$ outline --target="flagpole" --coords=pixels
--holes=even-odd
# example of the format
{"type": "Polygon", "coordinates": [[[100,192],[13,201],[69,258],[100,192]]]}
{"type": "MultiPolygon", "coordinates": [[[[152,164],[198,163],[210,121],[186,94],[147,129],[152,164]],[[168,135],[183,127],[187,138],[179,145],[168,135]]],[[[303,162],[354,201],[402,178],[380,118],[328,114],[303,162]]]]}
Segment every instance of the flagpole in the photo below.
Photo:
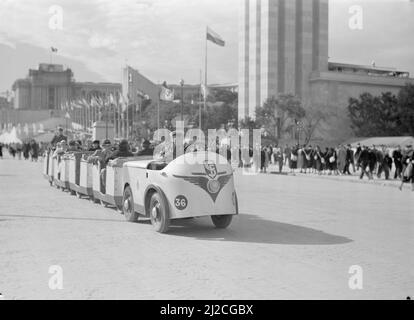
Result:
{"type": "Polygon", "coordinates": [[[208,73],[207,69],[208,67],[208,39],[207,41],[208,26],[206,26],[205,41],[205,84],[204,101],[204,110],[206,110],[206,103],[207,95],[208,87],[207,89],[208,73]]]}
{"type": "Polygon", "coordinates": [[[90,111],[89,106],[87,103],[86,109],[86,113],[87,125],[87,129],[89,128],[90,122],[90,111]]]}
{"type": "MultiPolygon", "coordinates": [[[[120,138],[121,134],[121,113],[120,106],[119,102],[120,96],[118,96],[117,107],[118,114],[117,117],[118,124],[117,125],[118,132],[117,133],[117,137],[120,138]]],[[[120,92],[119,94],[121,94],[120,92]]]]}
{"type": "Polygon", "coordinates": [[[126,120],[126,125],[127,123],[126,132],[126,139],[129,139],[129,97],[127,103],[127,108],[126,113],[127,111],[126,120]]]}
{"type": "Polygon", "coordinates": [[[157,129],[161,128],[160,127],[160,100],[158,97],[157,110],[157,129]]]}
{"type": "Polygon", "coordinates": [[[199,110],[199,127],[200,131],[202,129],[201,116],[201,98],[202,82],[202,71],[200,68],[200,81],[199,96],[199,100],[198,104],[199,110]]]}
{"type": "MultiPolygon", "coordinates": [[[[115,103],[111,103],[111,108],[113,108],[113,121],[112,121],[114,128],[114,139],[116,136],[116,107],[115,103]]],[[[115,97],[114,98],[115,100],[115,97]]]]}
{"type": "Polygon", "coordinates": [[[106,134],[106,139],[108,139],[108,113],[107,106],[105,104],[105,100],[104,102],[105,118],[105,124],[106,128],[105,126],[106,134]]]}
{"type": "MultiPolygon", "coordinates": [[[[137,107],[134,103],[132,113],[132,120],[131,135],[133,138],[134,134],[134,128],[136,113],[136,107],[137,107]]],[[[138,102],[138,99],[137,100],[138,102]]]]}
{"type": "Polygon", "coordinates": [[[160,127],[160,96],[161,94],[159,80],[158,83],[158,90],[159,94],[158,92],[157,107],[157,129],[161,128],[160,127]]]}

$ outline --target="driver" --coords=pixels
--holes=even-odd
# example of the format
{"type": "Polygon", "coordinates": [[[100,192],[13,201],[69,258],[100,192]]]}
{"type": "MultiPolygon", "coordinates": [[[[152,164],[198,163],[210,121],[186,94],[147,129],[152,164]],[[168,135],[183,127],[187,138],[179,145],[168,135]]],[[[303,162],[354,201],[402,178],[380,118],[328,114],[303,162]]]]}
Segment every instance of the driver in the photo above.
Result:
{"type": "Polygon", "coordinates": [[[138,152],[137,156],[149,156],[153,155],[154,150],[150,148],[151,146],[151,145],[150,141],[146,140],[144,140],[142,144],[142,150],[138,152]]]}

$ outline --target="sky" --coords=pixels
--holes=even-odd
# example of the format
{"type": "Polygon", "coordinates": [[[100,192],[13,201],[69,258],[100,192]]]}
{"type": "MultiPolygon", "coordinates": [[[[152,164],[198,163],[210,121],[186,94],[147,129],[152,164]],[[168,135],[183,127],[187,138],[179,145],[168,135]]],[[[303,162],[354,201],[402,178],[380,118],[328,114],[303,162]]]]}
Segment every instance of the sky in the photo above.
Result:
{"type": "MultiPolygon", "coordinates": [[[[127,64],[137,69],[154,82],[178,83],[182,77],[186,83],[200,83],[200,70],[204,68],[205,30],[207,25],[226,41],[226,47],[221,47],[208,43],[209,67],[209,83],[224,83],[237,82],[238,68],[238,11],[240,0],[35,0],[0,0],[0,93],[10,89],[15,79],[26,77],[29,68],[36,68],[40,62],[63,64],[73,70],[77,81],[111,82],[121,82],[122,68],[127,64]],[[58,49],[57,54],[50,55],[52,46],[58,49]],[[57,12],[54,6],[60,6],[57,12]]],[[[369,65],[373,61],[379,66],[395,67],[410,72],[414,78],[414,2],[410,0],[330,0],[329,27],[329,51],[330,61],[353,63],[369,65]],[[350,29],[349,22],[353,15],[349,10],[354,4],[362,8],[362,29],[350,29]]]]}

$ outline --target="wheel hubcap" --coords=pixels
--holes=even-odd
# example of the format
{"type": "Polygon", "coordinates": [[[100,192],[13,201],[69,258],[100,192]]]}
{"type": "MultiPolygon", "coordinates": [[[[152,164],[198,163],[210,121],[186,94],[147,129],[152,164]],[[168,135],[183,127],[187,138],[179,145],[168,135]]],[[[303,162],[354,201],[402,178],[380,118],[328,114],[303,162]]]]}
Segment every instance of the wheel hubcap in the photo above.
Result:
{"type": "Polygon", "coordinates": [[[154,221],[157,222],[159,221],[159,212],[160,208],[159,208],[160,206],[158,202],[156,203],[155,203],[151,211],[151,214],[154,221]]]}
{"type": "Polygon", "coordinates": [[[130,197],[127,197],[124,202],[124,210],[129,213],[130,211],[131,206],[130,203],[131,203],[130,201],[130,197]]]}

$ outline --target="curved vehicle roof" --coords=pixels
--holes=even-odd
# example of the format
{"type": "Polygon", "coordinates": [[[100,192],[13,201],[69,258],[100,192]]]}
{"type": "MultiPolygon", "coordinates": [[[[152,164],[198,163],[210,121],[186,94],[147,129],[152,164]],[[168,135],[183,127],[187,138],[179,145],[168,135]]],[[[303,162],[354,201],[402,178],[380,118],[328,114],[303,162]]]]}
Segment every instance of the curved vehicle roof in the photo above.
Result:
{"type": "Polygon", "coordinates": [[[199,151],[197,152],[193,152],[187,153],[177,158],[168,164],[164,170],[168,173],[168,172],[173,173],[177,175],[187,175],[195,173],[205,173],[205,164],[207,163],[215,166],[217,172],[232,172],[232,168],[227,159],[220,155],[219,154],[207,151],[199,151]]]}
{"type": "MultiPolygon", "coordinates": [[[[231,166],[228,162],[227,159],[216,153],[205,151],[199,151],[197,152],[193,152],[187,153],[175,159],[168,164],[164,169],[167,172],[172,172],[175,174],[190,174],[194,171],[198,171],[203,172],[204,165],[206,161],[211,164],[214,164],[218,172],[228,172],[232,170],[231,166]]],[[[129,161],[125,163],[125,166],[134,168],[138,168],[147,169],[149,165],[154,162],[160,162],[160,161],[152,159],[152,156],[151,159],[145,158],[142,160],[129,161]]]]}

